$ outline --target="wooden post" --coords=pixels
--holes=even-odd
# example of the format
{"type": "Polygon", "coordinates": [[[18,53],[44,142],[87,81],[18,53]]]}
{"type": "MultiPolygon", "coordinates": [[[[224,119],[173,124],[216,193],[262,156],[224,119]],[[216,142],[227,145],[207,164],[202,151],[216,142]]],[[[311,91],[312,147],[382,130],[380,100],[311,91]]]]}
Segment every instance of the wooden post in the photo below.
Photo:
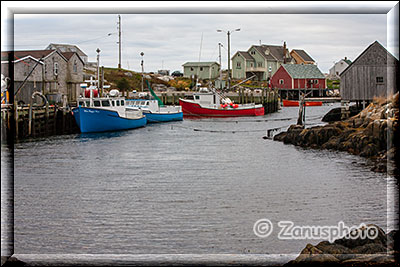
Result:
{"type": "Polygon", "coordinates": [[[49,135],[49,124],[48,126],[49,122],[49,105],[47,101],[45,109],[45,126],[44,124],[45,130],[45,134],[46,136],[49,135]]]}

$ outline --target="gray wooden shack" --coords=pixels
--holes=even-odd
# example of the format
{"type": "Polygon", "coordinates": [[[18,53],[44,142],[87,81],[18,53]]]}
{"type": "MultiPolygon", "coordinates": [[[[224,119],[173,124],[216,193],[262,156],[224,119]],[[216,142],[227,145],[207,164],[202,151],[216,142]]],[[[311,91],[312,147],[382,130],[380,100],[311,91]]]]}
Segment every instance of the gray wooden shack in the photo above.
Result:
{"type": "Polygon", "coordinates": [[[375,97],[387,97],[398,91],[397,80],[398,82],[397,74],[398,60],[390,53],[377,40],[367,48],[344,70],[340,74],[341,81],[340,86],[340,93],[343,101],[370,101],[375,97]]]}

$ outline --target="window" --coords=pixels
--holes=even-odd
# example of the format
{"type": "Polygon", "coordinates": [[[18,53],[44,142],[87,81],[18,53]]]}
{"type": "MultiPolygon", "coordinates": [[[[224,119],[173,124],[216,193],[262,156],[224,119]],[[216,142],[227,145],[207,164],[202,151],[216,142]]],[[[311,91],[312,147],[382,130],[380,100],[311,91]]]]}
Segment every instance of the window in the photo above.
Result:
{"type": "Polygon", "coordinates": [[[86,107],[89,107],[90,105],[90,101],[85,101],[86,103],[86,107]]]}
{"type": "Polygon", "coordinates": [[[253,67],[253,63],[250,63],[250,67],[253,67]]]}
{"type": "Polygon", "coordinates": [[[116,100],[116,106],[120,106],[120,101],[118,100],[116,100]]]}
{"type": "Polygon", "coordinates": [[[318,84],[319,81],[316,79],[315,81],[314,79],[314,84],[318,84]]]}
{"type": "Polygon", "coordinates": [[[282,79],[280,79],[279,82],[279,84],[284,84],[284,80],[282,79]]]}
{"type": "Polygon", "coordinates": [[[115,106],[115,102],[116,101],[112,100],[112,106],[115,106]]]}
{"type": "Polygon", "coordinates": [[[93,102],[95,107],[100,107],[100,101],[98,100],[96,100],[93,102]]]}
{"type": "Polygon", "coordinates": [[[251,55],[255,55],[256,54],[254,50],[253,49],[250,53],[251,55]]]}
{"type": "Polygon", "coordinates": [[[73,72],[76,73],[77,73],[77,62],[75,59],[73,66],[73,72]]]}
{"type": "Polygon", "coordinates": [[[262,67],[262,62],[258,62],[257,65],[258,67],[262,67]]]}
{"type": "Polygon", "coordinates": [[[124,100],[121,100],[121,106],[124,106],[124,100]]]}
{"type": "Polygon", "coordinates": [[[84,102],[83,101],[79,101],[79,102],[78,106],[83,107],[84,106],[84,102]]]}
{"type": "Polygon", "coordinates": [[[101,103],[103,107],[109,107],[110,105],[110,104],[109,100],[102,100],[101,103]]]}
{"type": "Polygon", "coordinates": [[[195,99],[198,100],[200,99],[200,96],[199,95],[195,95],[195,99]]]}
{"type": "Polygon", "coordinates": [[[200,71],[203,71],[203,67],[200,67],[200,71]]]}
{"type": "Polygon", "coordinates": [[[241,62],[237,62],[237,68],[240,69],[241,67],[241,62]]]}
{"type": "Polygon", "coordinates": [[[383,83],[384,81],[383,77],[376,77],[376,83],[383,83]]]}
{"type": "Polygon", "coordinates": [[[146,103],[147,107],[149,105],[149,101],[147,101],[146,103]]]}
{"type": "Polygon", "coordinates": [[[192,67],[189,69],[192,71],[194,71],[194,68],[192,67]]]}
{"type": "Polygon", "coordinates": [[[58,75],[58,64],[56,61],[54,64],[54,75],[58,75]]]}

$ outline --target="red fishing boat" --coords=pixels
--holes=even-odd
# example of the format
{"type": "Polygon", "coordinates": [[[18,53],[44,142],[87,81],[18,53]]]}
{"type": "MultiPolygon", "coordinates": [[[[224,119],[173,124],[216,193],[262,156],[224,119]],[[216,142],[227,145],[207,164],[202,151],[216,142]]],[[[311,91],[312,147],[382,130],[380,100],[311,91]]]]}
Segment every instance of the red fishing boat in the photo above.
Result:
{"type": "Polygon", "coordinates": [[[223,116],[227,117],[232,116],[260,116],[264,115],[264,107],[260,104],[236,104],[232,102],[229,98],[222,97],[215,92],[209,92],[206,88],[202,88],[199,93],[193,93],[193,100],[189,99],[179,99],[179,103],[182,109],[184,115],[207,116],[223,116]]]}
{"type": "MultiPolygon", "coordinates": [[[[299,101],[289,100],[287,100],[283,99],[283,106],[286,107],[298,107],[299,105],[299,101]]],[[[322,101],[306,101],[305,104],[305,106],[322,106],[322,101]]]]}

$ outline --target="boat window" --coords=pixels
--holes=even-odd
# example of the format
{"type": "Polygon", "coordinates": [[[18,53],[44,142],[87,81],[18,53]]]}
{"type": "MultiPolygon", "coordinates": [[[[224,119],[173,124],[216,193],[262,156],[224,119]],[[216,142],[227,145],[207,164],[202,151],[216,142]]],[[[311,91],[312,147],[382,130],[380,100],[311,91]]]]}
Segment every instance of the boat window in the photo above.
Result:
{"type": "Polygon", "coordinates": [[[86,106],[85,104],[86,107],[90,107],[90,101],[86,101],[86,106]]]}
{"type": "Polygon", "coordinates": [[[120,101],[118,100],[116,100],[116,106],[120,106],[120,101]]]}
{"type": "Polygon", "coordinates": [[[83,101],[79,101],[79,102],[78,106],[82,106],[80,107],[84,106],[84,102],[83,101]]]}
{"type": "Polygon", "coordinates": [[[112,106],[115,106],[115,101],[114,100],[110,101],[112,102],[112,106]]]}
{"type": "Polygon", "coordinates": [[[149,102],[147,100],[146,105],[149,105],[149,102]]]}
{"type": "Polygon", "coordinates": [[[195,99],[198,100],[200,99],[200,96],[199,95],[195,95],[195,99]]]}
{"type": "Polygon", "coordinates": [[[121,106],[124,106],[124,100],[121,100],[121,106]]]}
{"type": "Polygon", "coordinates": [[[109,100],[102,100],[101,103],[103,107],[109,107],[110,105],[110,104],[109,100]]]}
{"type": "Polygon", "coordinates": [[[96,107],[100,107],[101,105],[100,106],[100,101],[99,100],[95,100],[94,103],[95,108],[96,107]]]}

